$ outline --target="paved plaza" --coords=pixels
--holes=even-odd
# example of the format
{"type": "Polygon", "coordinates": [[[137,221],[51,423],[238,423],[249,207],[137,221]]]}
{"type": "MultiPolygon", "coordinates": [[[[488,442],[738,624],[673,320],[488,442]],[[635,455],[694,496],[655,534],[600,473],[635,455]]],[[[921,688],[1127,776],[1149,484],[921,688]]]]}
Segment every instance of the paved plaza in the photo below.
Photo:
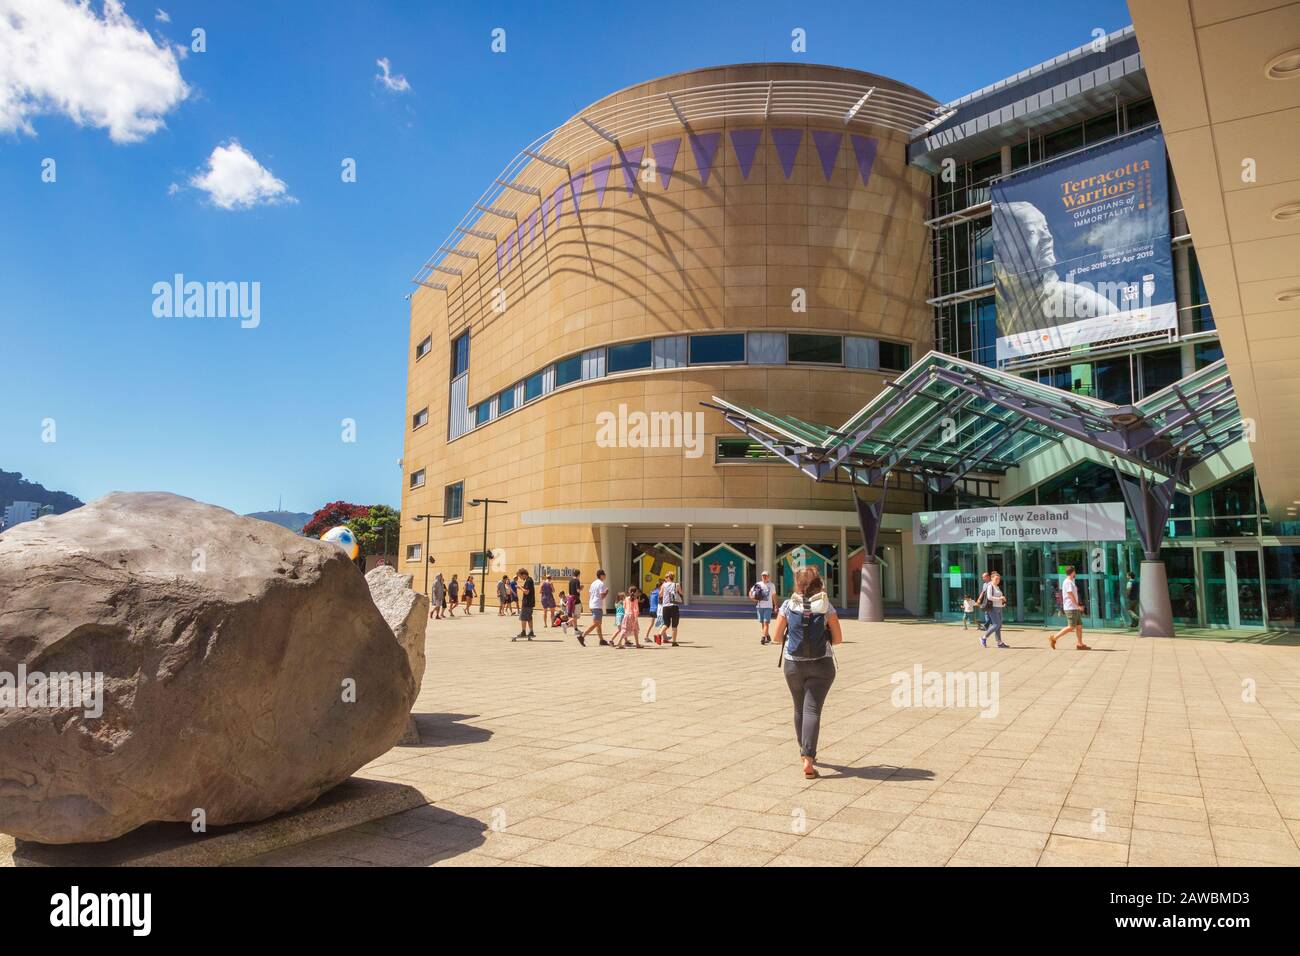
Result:
{"type": "Polygon", "coordinates": [[[420,789],[429,805],[266,854],[251,862],[267,865],[887,865],[1296,865],[1300,863],[1300,654],[1293,641],[1267,644],[1090,633],[1091,652],[1048,651],[1045,631],[1008,628],[1009,650],[982,649],[972,632],[929,622],[845,623],[845,639],[823,726],[817,780],[802,778],[791,723],[791,705],[773,647],[761,647],[752,620],[686,618],[680,647],[619,650],[578,644],[555,628],[532,643],[510,643],[513,622],[489,608],[486,616],[429,622],[427,674],[415,711],[424,743],[396,748],[366,767],[362,775],[420,789]],[[986,689],[996,674],[996,716],[970,699],[965,706],[895,706],[893,673],[914,675],[917,664],[926,672],[982,672],[986,689]]]}

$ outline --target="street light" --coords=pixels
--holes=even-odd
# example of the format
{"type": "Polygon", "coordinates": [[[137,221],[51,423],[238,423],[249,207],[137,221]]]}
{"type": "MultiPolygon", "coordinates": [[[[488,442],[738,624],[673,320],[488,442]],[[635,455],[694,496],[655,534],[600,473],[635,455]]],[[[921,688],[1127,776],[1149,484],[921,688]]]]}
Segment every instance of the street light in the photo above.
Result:
{"type": "Polygon", "coordinates": [[[444,517],[443,515],[431,514],[420,514],[414,516],[414,520],[419,521],[425,521],[426,533],[426,539],[424,551],[425,564],[424,581],[424,592],[427,596],[429,592],[429,584],[428,580],[429,566],[432,560],[429,554],[429,542],[431,526],[429,519],[439,518],[440,519],[444,517]]]}
{"type": "Polygon", "coordinates": [[[469,504],[474,507],[484,506],[483,541],[481,554],[482,568],[480,594],[480,614],[484,613],[487,584],[486,578],[488,557],[487,548],[488,512],[491,503],[504,504],[509,502],[506,500],[484,498],[475,498],[470,500],[469,504]]]}

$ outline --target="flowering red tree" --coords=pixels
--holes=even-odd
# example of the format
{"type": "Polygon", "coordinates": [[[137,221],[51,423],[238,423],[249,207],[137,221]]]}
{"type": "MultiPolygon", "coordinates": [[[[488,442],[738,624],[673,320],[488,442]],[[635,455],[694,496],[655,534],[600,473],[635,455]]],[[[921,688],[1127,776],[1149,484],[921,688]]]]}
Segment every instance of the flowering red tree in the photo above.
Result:
{"type": "Polygon", "coordinates": [[[356,518],[368,517],[371,509],[369,505],[360,505],[342,501],[337,501],[326,504],[316,511],[302,529],[302,535],[318,538],[332,527],[345,524],[356,518]]]}

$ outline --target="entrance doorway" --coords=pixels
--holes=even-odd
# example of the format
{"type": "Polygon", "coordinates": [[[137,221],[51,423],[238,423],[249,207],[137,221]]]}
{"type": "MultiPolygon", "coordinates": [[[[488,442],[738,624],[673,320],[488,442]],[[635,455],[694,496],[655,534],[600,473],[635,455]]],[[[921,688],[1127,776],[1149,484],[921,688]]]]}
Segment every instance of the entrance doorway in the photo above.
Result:
{"type": "Polygon", "coordinates": [[[1213,548],[1201,550],[1201,564],[1206,624],[1212,627],[1264,627],[1264,618],[1261,584],[1261,554],[1257,548],[1213,548]]]}

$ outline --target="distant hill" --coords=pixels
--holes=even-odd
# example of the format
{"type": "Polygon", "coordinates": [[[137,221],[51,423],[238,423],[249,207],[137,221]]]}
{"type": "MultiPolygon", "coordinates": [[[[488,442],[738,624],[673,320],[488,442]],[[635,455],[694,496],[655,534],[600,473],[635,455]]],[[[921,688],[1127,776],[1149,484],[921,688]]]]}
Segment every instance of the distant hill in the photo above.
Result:
{"type": "Polygon", "coordinates": [[[40,484],[24,479],[21,473],[12,473],[0,470],[0,510],[15,501],[31,501],[39,504],[52,506],[55,514],[61,514],[82,506],[84,502],[72,495],[61,491],[49,491],[40,484]]]}
{"type": "Polygon", "coordinates": [[[245,516],[270,522],[286,528],[296,533],[301,533],[302,529],[311,516],[310,514],[284,511],[268,511],[247,514],[245,516]]]}

